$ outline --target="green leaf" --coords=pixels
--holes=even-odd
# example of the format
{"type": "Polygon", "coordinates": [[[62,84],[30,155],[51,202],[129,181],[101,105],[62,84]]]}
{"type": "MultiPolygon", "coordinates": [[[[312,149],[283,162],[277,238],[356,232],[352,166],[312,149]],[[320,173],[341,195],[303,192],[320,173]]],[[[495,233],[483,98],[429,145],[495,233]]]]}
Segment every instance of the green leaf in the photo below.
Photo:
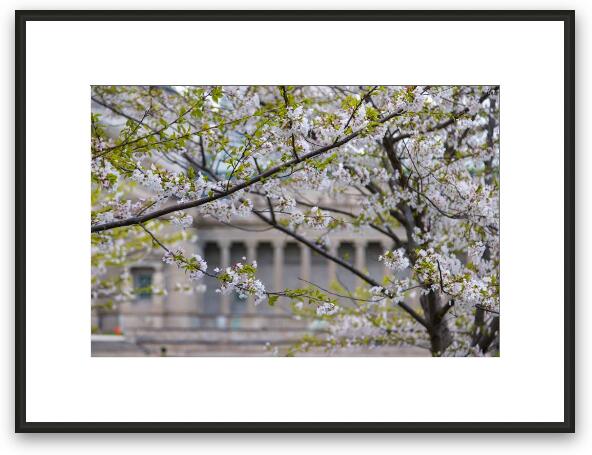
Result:
{"type": "Polygon", "coordinates": [[[190,166],[187,171],[188,178],[192,180],[195,179],[196,173],[195,175],[195,170],[194,168],[190,166]]]}

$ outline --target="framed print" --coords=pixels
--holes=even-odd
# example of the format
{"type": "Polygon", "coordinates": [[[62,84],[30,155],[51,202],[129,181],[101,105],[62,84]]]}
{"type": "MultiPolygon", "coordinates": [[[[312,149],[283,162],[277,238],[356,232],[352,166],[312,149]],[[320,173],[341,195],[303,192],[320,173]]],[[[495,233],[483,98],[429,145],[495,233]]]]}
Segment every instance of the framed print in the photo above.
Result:
{"type": "Polygon", "coordinates": [[[16,11],[16,432],[574,432],[574,11],[16,11]]]}

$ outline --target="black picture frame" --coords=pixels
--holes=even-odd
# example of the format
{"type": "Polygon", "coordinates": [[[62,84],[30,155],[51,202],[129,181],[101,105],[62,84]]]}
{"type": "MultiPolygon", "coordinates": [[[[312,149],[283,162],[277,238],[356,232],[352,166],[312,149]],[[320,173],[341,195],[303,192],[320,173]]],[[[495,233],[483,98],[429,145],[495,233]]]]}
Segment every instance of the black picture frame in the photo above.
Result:
{"type": "Polygon", "coordinates": [[[15,60],[16,175],[15,222],[16,241],[15,362],[15,432],[75,432],[150,433],[185,432],[208,433],[244,432],[252,433],[303,432],[417,433],[424,432],[454,433],[459,432],[507,433],[528,432],[538,433],[575,431],[575,245],[575,11],[321,11],[46,11],[16,11],[15,60]],[[26,237],[26,145],[25,138],[26,116],[25,108],[26,94],[25,72],[26,26],[29,21],[108,21],[114,21],[300,21],[486,21],[561,21],[564,25],[564,253],[564,416],[563,422],[297,422],[207,422],[203,423],[189,422],[28,422],[26,416],[26,297],[25,293],[26,271],[25,265],[26,237]]]}

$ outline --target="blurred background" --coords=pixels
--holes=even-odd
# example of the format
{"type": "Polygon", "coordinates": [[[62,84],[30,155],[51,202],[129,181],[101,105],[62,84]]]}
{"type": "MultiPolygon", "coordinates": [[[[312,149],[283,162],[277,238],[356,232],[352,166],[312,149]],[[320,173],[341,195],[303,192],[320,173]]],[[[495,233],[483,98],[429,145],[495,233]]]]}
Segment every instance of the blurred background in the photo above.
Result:
{"type": "MultiPolygon", "coordinates": [[[[264,302],[256,306],[248,299],[243,301],[236,294],[222,295],[216,292],[218,286],[215,279],[206,276],[197,284],[186,279],[184,272],[175,265],[162,263],[162,252],[157,252],[126,268],[135,289],[148,289],[129,300],[106,306],[101,299],[93,299],[92,318],[92,356],[197,355],[273,355],[275,348],[284,348],[296,342],[306,334],[320,334],[326,331],[322,321],[310,321],[293,314],[288,302],[280,298],[273,307],[264,302]]],[[[198,253],[205,259],[210,269],[226,267],[237,262],[257,260],[258,266],[257,276],[268,289],[306,288],[310,281],[325,289],[335,286],[352,293],[359,279],[348,271],[266,225],[254,216],[238,218],[225,226],[216,220],[200,216],[188,230],[195,232],[180,244],[187,254],[198,253]]],[[[377,258],[391,246],[384,236],[372,231],[362,230],[358,232],[340,232],[329,239],[330,251],[361,269],[367,269],[371,276],[382,276],[384,272],[377,258]]],[[[424,349],[390,347],[371,350],[355,348],[339,351],[340,355],[428,355],[424,349]]],[[[345,197],[338,201],[324,198],[318,195],[311,195],[319,205],[337,205],[348,211],[352,202],[345,197]]],[[[315,354],[327,355],[320,351],[315,354]]]]}

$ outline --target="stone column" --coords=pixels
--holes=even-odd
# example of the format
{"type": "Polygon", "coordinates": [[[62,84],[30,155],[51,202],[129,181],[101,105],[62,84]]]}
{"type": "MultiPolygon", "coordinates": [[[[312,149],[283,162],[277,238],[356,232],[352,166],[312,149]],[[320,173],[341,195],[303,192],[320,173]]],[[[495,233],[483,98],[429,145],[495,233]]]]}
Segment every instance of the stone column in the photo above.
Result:
{"type": "MultiPolygon", "coordinates": [[[[196,286],[196,282],[188,279],[187,273],[181,268],[174,264],[166,265],[166,278],[168,293],[164,310],[165,316],[164,326],[173,328],[182,327],[192,327],[198,309],[196,303],[194,294],[185,292],[182,290],[175,291],[175,286],[178,284],[190,286],[196,286]]],[[[195,237],[193,228],[187,228],[189,238],[179,243],[179,247],[183,249],[186,257],[189,258],[197,252],[197,243],[195,237]]]]}
{"type": "Polygon", "coordinates": [[[273,239],[273,264],[274,270],[273,275],[274,291],[279,291],[283,290],[284,264],[284,249],[285,243],[284,239],[273,239]]]}
{"type": "MultiPolygon", "coordinates": [[[[126,319],[134,320],[134,315],[129,313],[132,313],[134,308],[132,301],[127,299],[123,301],[115,306],[115,317],[116,321],[115,325],[119,327],[125,334],[126,329],[127,331],[128,325],[126,319]]],[[[132,271],[129,265],[125,265],[123,269],[123,273],[127,275],[129,282],[127,283],[132,289],[134,286],[134,278],[132,274],[132,271]]],[[[134,323],[130,324],[131,328],[134,328],[134,323]]]]}
{"type": "MultiPolygon", "coordinates": [[[[327,276],[328,281],[327,286],[330,287],[332,283],[336,280],[337,276],[336,269],[337,265],[333,260],[327,259],[328,263],[327,267],[328,277],[327,276]]],[[[340,242],[335,240],[329,245],[328,253],[332,256],[336,257],[338,248],[340,242]]]]}
{"type": "MultiPolygon", "coordinates": [[[[364,272],[366,268],[366,241],[362,239],[354,239],[355,253],[355,268],[362,272],[364,272]]],[[[362,279],[358,277],[358,284],[362,284],[362,279]]]]}
{"type": "MultiPolygon", "coordinates": [[[[309,247],[301,243],[298,244],[300,245],[301,261],[300,270],[301,278],[305,280],[310,281],[311,264],[311,251],[309,247]]],[[[303,283],[303,286],[308,284],[303,283]]]]}
{"type": "MultiPolygon", "coordinates": [[[[284,289],[284,253],[285,239],[273,239],[273,284],[274,288],[273,291],[279,292],[284,289]]],[[[280,298],[275,309],[276,312],[280,312],[279,308],[279,304],[282,299],[280,298]]]]}
{"type": "MultiPolygon", "coordinates": [[[[220,255],[221,269],[223,270],[230,266],[230,241],[225,239],[218,241],[218,243],[220,250],[220,255]]],[[[224,317],[228,317],[230,313],[230,294],[226,295],[221,295],[221,312],[224,317]]]]}
{"type": "MultiPolygon", "coordinates": [[[[197,317],[201,318],[203,313],[204,311],[204,302],[203,304],[204,297],[203,293],[194,292],[193,296],[194,298],[194,306],[198,316],[197,317]]],[[[195,249],[196,253],[205,260],[203,248],[201,243],[195,243],[195,249]]],[[[204,278],[202,277],[201,279],[191,284],[195,287],[204,284],[204,278]]],[[[199,323],[201,326],[202,322],[200,318],[199,323]]]]}
{"type": "MultiPolygon", "coordinates": [[[[154,314],[153,319],[153,327],[158,328],[164,327],[165,310],[164,305],[164,297],[161,293],[160,295],[153,294],[152,299],[152,304],[153,308],[152,313],[154,314]]],[[[152,278],[153,284],[153,288],[157,289],[160,292],[168,291],[166,287],[165,277],[163,271],[163,263],[154,264],[154,270],[152,278]]]]}

